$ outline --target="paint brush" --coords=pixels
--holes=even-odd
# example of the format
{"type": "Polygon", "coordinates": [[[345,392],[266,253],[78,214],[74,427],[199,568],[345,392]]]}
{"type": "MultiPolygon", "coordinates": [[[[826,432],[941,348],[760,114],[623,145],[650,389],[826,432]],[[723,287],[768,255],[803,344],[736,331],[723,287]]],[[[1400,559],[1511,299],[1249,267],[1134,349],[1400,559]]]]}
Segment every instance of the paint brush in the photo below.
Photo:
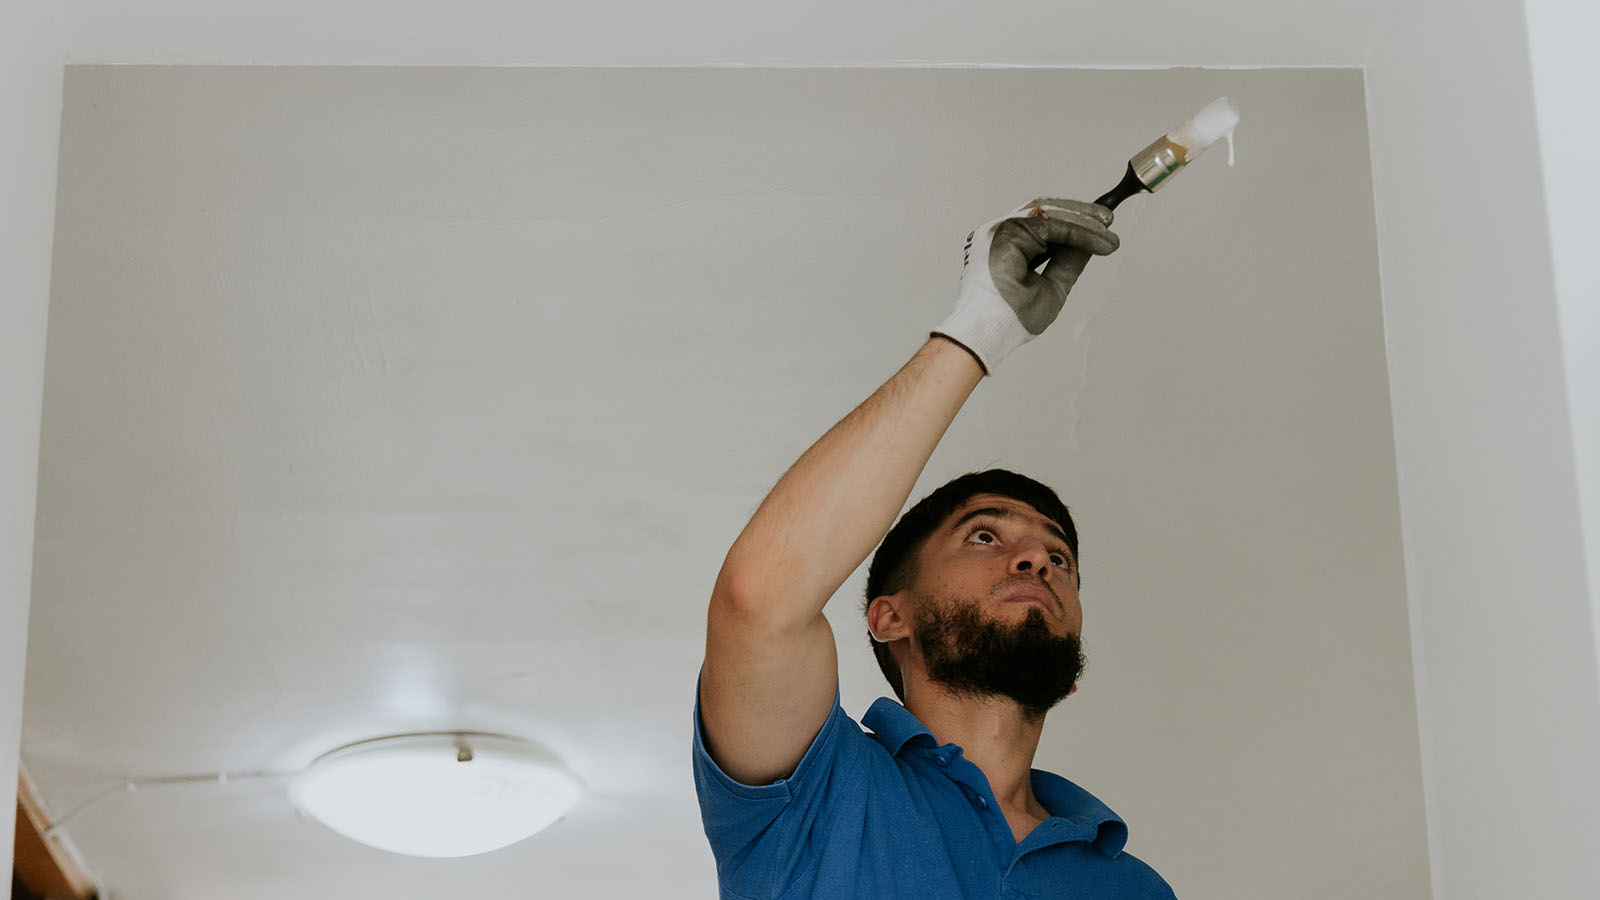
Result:
{"type": "Polygon", "coordinates": [[[1233,165],[1233,133],[1239,122],[1239,109],[1229,98],[1223,97],[1206,106],[1192,118],[1172,130],[1130,158],[1127,170],[1121,182],[1095,202],[1112,210],[1124,199],[1141,191],[1154,192],[1208,147],[1222,137],[1227,137],[1230,149],[1229,166],[1233,165]]]}

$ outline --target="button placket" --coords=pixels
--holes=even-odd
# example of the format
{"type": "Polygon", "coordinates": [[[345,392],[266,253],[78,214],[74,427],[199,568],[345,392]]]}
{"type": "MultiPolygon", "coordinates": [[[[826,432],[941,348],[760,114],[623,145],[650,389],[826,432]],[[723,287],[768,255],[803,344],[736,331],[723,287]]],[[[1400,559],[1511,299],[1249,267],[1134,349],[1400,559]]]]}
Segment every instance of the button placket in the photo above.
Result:
{"type": "Polygon", "coordinates": [[[961,758],[959,749],[952,748],[935,752],[934,762],[942,768],[946,769],[946,774],[955,782],[974,808],[981,812],[989,809],[990,805],[978,782],[982,780],[981,772],[961,758]],[[972,777],[973,773],[980,776],[977,782],[972,777]]]}

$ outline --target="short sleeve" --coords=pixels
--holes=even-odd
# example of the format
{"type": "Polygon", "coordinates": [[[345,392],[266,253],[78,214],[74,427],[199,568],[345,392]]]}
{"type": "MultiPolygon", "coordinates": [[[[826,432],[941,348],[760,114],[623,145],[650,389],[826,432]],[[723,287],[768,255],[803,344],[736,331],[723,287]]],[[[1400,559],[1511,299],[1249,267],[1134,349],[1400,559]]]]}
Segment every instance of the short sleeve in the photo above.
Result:
{"type": "Polygon", "coordinates": [[[827,829],[840,809],[851,805],[864,806],[860,791],[851,788],[863,776],[858,763],[864,742],[870,740],[843,711],[837,686],[832,709],[791,776],[761,786],[739,783],[720,768],[705,747],[697,678],[694,708],[693,769],[704,829],[716,860],[722,891],[752,898],[773,897],[799,872],[813,865],[821,841],[818,833],[827,829]]]}

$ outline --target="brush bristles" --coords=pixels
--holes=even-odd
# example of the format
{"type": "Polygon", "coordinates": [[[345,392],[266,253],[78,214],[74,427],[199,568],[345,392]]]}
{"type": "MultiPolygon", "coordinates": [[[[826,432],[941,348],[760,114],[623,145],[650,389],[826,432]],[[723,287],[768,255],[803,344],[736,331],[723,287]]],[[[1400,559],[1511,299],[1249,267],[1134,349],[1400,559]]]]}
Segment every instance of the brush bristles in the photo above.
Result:
{"type": "Polygon", "coordinates": [[[1227,97],[1223,97],[1206,106],[1191,119],[1169,132],[1165,137],[1175,145],[1178,154],[1184,163],[1191,160],[1217,140],[1233,132],[1240,120],[1238,107],[1227,97]]]}

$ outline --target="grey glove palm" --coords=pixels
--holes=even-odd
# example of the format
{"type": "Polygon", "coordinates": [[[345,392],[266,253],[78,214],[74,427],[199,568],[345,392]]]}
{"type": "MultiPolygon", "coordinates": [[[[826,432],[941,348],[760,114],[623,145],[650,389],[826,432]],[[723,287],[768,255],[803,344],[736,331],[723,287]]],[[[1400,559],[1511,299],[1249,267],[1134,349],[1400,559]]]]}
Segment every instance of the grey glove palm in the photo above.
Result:
{"type": "Polygon", "coordinates": [[[1070,291],[1093,255],[1108,255],[1117,249],[1121,241],[1108,229],[1114,217],[1109,208],[1069,199],[1039,198],[970,232],[960,289],[954,311],[932,334],[945,336],[969,349],[990,375],[1003,356],[1044,331],[1058,316],[1070,291]],[[1033,269],[1048,258],[1048,263],[1040,274],[1033,269]]]}

